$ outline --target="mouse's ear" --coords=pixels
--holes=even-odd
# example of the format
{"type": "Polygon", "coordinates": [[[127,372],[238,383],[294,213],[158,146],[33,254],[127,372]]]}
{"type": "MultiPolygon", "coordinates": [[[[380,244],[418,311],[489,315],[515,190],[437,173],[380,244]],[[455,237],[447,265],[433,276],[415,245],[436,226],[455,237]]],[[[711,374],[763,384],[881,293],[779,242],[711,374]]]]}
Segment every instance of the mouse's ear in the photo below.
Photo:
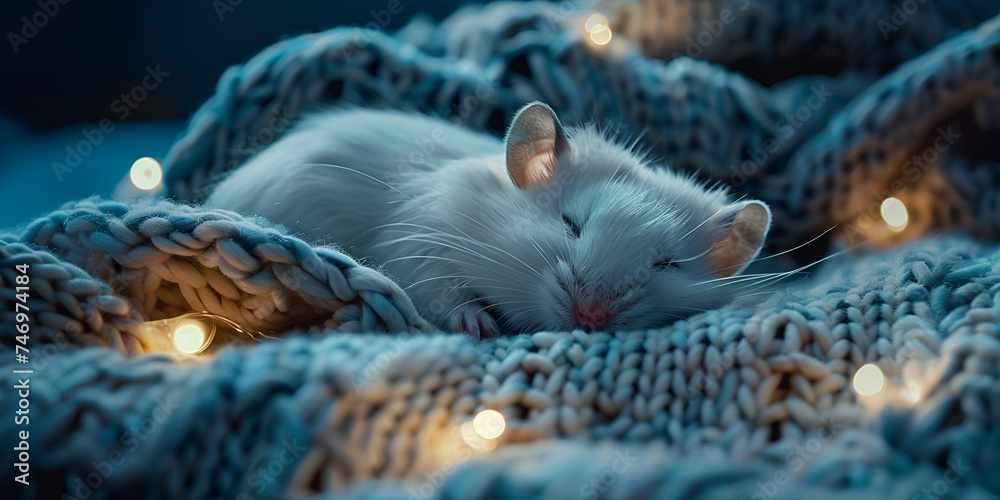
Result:
{"type": "Polygon", "coordinates": [[[762,202],[752,200],[732,204],[721,212],[720,237],[709,254],[709,263],[719,276],[726,277],[739,273],[755,258],[761,249],[771,224],[771,214],[769,208],[762,202]]]}
{"type": "Polygon", "coordinates": [[[521,189],[527,189],[552,180],[557,159],[569,152],[569,145],[560,122],[552,109],[545,104],[537,101],[527,105],[517,112],[506,135],[506,162],[509,175],[515,184],[521,189]]]}

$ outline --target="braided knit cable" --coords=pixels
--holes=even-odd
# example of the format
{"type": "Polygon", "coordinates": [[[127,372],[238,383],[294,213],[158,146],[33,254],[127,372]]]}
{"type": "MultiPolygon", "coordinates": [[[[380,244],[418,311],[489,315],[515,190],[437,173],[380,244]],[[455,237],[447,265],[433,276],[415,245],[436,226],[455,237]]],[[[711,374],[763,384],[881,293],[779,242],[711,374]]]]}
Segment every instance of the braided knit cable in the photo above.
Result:
{"type": "MultiPolygon", "coordinates": [[[[597,49],[582,38],[577,26],[563,26],[566,16],[551,18],[557,7],[543,4],[515,5],[500,3],[444,23],[429,39],[447,40],[458,54],[435,55],[431,46],[426,53],[405,39],[405,30],[400,39],[349,27],[289,39],[266,49],[245,64],[229,68],[219,81],[216,92],[192,118],[190,126],[165,159],[169,194],[188,201],[202,201],[217,180],[286,131],[290,122],[302,111],[312,106],[339,102],[380,102],[442,116],[471,128],[502,133],[515,111],[530,100],[546,101],[569,122],[599,118],[604,126],[624,121],[627,134],[643,134],[654,155],[677,169],[700,170],[709,178],[731,181],[731,169],[775,135],[775,122],[805,103],[819,85],[833,92],[828,104],[815,113],[827,117],[861,90],[864,80],[849,78],[805,77],[768,89],[740,75],[701,61],[682,59],[669,64],[633,53],[597,49]],[[469,27],[475,27],[476,38],[461,38],[469,27]]],[[[819,129],[824,119],[811,120],[781,144],[781,153],[770,156],[769,165],[786,156],[794,146],[819,129]]]]}
{"type": "MultiPolygon", "coordinates": [[[[996,83],[996,20],[961,35],[888,74],[858,96],[871,80],[867,76],[801,76],[767,87],[708,62],[681,57],[667,62],[647,58],[624,45],[597,47],[589,43],[574,20],[587,11],[565,10],[549,4],[497,4],[463,9],[438,26],[417,19],[396,37],[352,28],[339,28],[280,42],[222,76],[216,94],[196,113],[187,132],[166,157],[168,187],[172,195],[197,202],[231,169],[284,133],[299,112],[314,106],[339,102],[378,102],[442,116],[474,129],[502,131],[514,112],[528,100],[545,100],[570,122],[597,118],[603,123],[623,122],[626,134],[640,135],[654,157],[675,169],[697,172],[701,178],[722,182],[770,204],[775,214],[772,248],[789,249],[840,223],[840,233],[875,202],[870,193],[888,190],[903,161],[933,145],[935,129],[972,108],[976,120],[964,126],[965,134],[985,133],[996,128],[991,117],[996,99],[984,91],[996,83]]],[[[909,185],[904,202],[918,211],[932,207],[937,213],[912,213],[910,230],[901,234],[872,234],[868,227],[850,229],[849,243],[865,240],[905,241],[933,230],[995,227],[993,211],[981,216],[964,198],[953,193],[936,168],[909,185]],[[943,195],[948,202],[933,202],[943,195]]],[[[977,2],[969,12],[957,15],[948,28],[906,33],[929,43],[968,25],[970,16],[992,10],[991,5],[977,2]]],[[[947,178],[974,178],[980,162],[969,162],[953,151],[947,178]]],[[[900,44],[887,47],[884,54],[907,53],[900,44]]],[[[928,22],[922,13],[913,22],[928,22]]],[[[812,247],[822,253],[822,240],[812,247]]]]}
{"type": "MultiPolygon", "coordinates": [[[[67,492],[78,497],[219,498],[385,494],[447,498],[488,497],[561,498],[609,469],[612,451],[635,445],[642,462],[605,491],[615,498],[743,496],[786,473],[779,497],[914,498],[959,463],[973,464],[945,494],[961,498],[1000,492],[1000,418],[1000,329],[1000,251],[965,240],[935,240],[846,264],[809,284],[773,295],[761,305],[732,305],[642,333],[541,332],[479,344],[463,335],[326,335],[348,331],[426,332],[431,329],[393,281],[331,248],[313,247],[258,219],[162,201],[130,204],[93,200],[71,204],[0,240],[1,342],[15,345],[16,264],[30,264],[32,356],[32,465],[41,497],[67,492]],[[131,357],[147,350],[133,333],[142,321],[205,309],[251,329],[281,332],[288,339],[249,346],[233,344],[196,363],[161,355],[131,357]],[[866,362],[880,365],[890,387],[916,380],[921,402],[880,408],[882,400],[857,397],[850,378],[866,362]],[[469,451],[455,428],[487,407],[503,412],[508,426],[495,453],[469,451]],[[805,457],[801,467],[791,468],[790,456],[805,457]]],[[[437,26],[417,21],[395,36],[343,28],[283,41],[226,74],[167,158],[169,189],[183,200],[198,200],[228,171],[282,134],[298,113],[320,103],[380,101],[446,117],[475,129],[498,131],[526,100],[545,99],[570,120],[599,116],[647,131],[653,153],[673,166],[733,184],[732,171],[777,135],[777,121],[803,106],[824,83],[834,96],[739,184],[775,208],[775,242],[795,242],[834,222],[853,223],[851,206],[894,179],[879,162],[894,164],[925,145],[928,134],[956,119],[970,136],[997,128],[983,85],[997,86],[996,20],[959,37],[891,73],[862,94],[865,78],[800,77],[768,87],[704,61],[681,59],[666,62],[589,46],[573,16],[548,5],[500,4],[466,9],[437,26]]],[[[979,225],[988,237],[998,218],[996,192],[966,195],[998,181],[968,147],[955,146],[901,195],[916,210],[924,198],[936,213],[911,215],[914,228],[979,225]]],[[[898,35],[919,49],[889,44],[857,62],[859,69],[892,65],[978,18],[989,1],[956,7],[936,6],[926,12],[946,12],[937,32],[922,13],[898,35]]],[[[810,0],[781,11],[772,1],[751,4],[772,19],[804,19],[809,9],[835,11],[844,4],[810,0]]],[[[822,29],[815,22],[793,29],[790,40],[853,29],[849,12],[822,29]]],[[[786,40],[752,47],[749,53],[792,61],[797,54],[786,40]]],[[[750,17],[740,20],[726,36],[753,40],[750,17]]],[[[0,361],[2,383],[15,385],[13,361],[0,361]]],[[[16,435],[12,419],[3,419],[0,434],[16,435]]],[[[712,61],[730,62],[729,49],[719,50],[712,61]]],[[[0,458],[13,464],[16,454],[7,446],[0,458]]]]}
{"type": "MultiPolygon", "coordinates": [[[[634,476],[617,487],[645,484],[657,491],[676,487],[707,499],[769,479],[779,469],[792,476],[783,496],[817,489],[906,499],[935,480],[918,472],[946,469],[954,461],[971,465],[954,491],[1000,490],[997,476],[1000,398],[995,367],[1000,360],[1000,263],[997,248],[977,254],[970,241],[954,240],[927,243],[856,262],[807,289],[796,288],[775,296],[754,310],[732,307],[703,313],[659,330],[617,333],[543,332],[481,344],[464,335],[292,335],[285,340],[229,349],[202,363],[181,362],[161,355],[133,358],[95,348],[67,351],[32,375],[33,470],[52,472],[71,492],[79,480],[92,482],[100,497],[195,498],[335,494],[371,485],[367,498],[402,479],[404,492],[433,482],[432,497],[461,498],[487,488],[524,488],[529,498],[556,498],[581,487],[574,481],[602,471],[601,461],[582,466],[569,449],[536,469],[553,489],[532,489],[542,478],[502,464],[510,456],[528,459],[539,452],[517,444],[556,438],[613,442],[616,448],[631,447],[660,458],[628,472],[634,476]],[[923,400],[919,405],[893,404],[878,412],[885,400],[860,400],[849,386],[852,373],[869,361],[880,365],[894,387],[902,376],[918,382],[923,400]],[[508,425],[495,456],[468,450],[453,428],[486,407],[503,412],[508,425]],[[691,456],[707,456],[718,468],[694,467],[684,467],[691,456]],[[792,470],[787,455],[809,445],[804,463],[792,470]],[[462,475],[453,471],[467,460],[473,460],[462,475]]],[[[3,380],[12,383],[9,360],[0,363],[3,380]]],[[[3,420],[0,431],[13,432],[11,419],[3,420]]],[[[8,448],[0,458],[14,460],[8,448]]]]}
{"type": "Polygon", "coordinates": [[[31,317],[34,331],[48,338],[77,344],[110,346],[130,354],[146,352],[135,335],[140,322],[174,316],[191,311],[206,311],[231,320],[252,331],[277,331],[326,323],[342,331],[432,331],[430,325],[418,315],[406,294],[388,278],[330,247],[312,247],[260,221],[254,221],[226,211],[195,208],[164,201],[139,203],[132,206],[116,202],[88,200],[68,205],[31,223],[19,234],[5,237],[0,244],[4,310],[0,332],[5,343],[12,342],[14,330],[15,264],[29,263],[31,317]]]}
{"type": "Polygon", "coordinates": [[[811,0],[792,2],[781,0],[651,0],[638,2],[610,2],[598,5],[598,9],[608,14],[612,31],[637,43],[645,56],[668,59],[681,55],[690,55],[716,63],[734,66],[755,77],[765,77],[777,71],[780,77],[817,72],[836,74],[848,70],[871,70],[884,73],[921,54],[962,31],[976,26],[984,19],[1000,14],[1000,6],[990,0],[975,0],[964,2],[892,2],[881,0],[811,0]]]}
{"type": "Polygon", "coordinates": [[[996,132],[996,89],[1000,87],[1000,18],[994,18],[977,29],[950,40],[928,53],[908,63],[873,85],[831,120],[827,128],[795,153],[784,172],[775,179],[773,194],[766,197],[776,209],[774,240],[783,245],[791,245],[834,224],[864,225],[858,219],[871,204],[881,202],[878,193],[888,193],[903,199],[914,213],[909,217],[928,232],[932,229],[965,228],[970,230],[996,227],[1000,217],[996,210],[981,210],[976,201],[992,191],[985,188],[995,184],[979,185],[975,196],[957,196],[950,184],[942,180],[942,175],[955,179],[982,176],[975,169],[991,170],[991,164],[977,165],[953,153],[962,146],[951,147],[956,140],[975,141],[978,130],[996,132]],[[972,116],[967,121],[954,121],[964,112],[972,116]],[[789,230],[793,226],[809,230],[789,230]]]}

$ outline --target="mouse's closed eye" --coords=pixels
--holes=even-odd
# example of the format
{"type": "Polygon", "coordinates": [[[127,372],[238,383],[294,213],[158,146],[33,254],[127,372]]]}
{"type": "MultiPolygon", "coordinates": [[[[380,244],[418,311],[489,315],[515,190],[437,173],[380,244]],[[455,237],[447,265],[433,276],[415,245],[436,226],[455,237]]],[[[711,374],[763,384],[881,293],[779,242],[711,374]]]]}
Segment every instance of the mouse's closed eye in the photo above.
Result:
{"type": "Polygon", "coordinates": [[[662,270],[670,268],[678,268],[679,264],[674,261],[672,257],[662,259],[652,265],[656,269],[662,270]]]}
{"type": "Polygon", "coordinates": [[[562,219],[567,228],[575,238],[579,238],[581,234],[581,227],[572,219],[568,215],[563,214],[562,219]]]}

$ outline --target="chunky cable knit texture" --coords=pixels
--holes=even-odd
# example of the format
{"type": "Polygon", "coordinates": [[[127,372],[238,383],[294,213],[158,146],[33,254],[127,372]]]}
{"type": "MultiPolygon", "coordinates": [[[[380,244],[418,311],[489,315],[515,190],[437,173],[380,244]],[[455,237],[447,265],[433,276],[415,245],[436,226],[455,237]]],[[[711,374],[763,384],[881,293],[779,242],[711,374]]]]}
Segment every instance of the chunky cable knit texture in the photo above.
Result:
{"type": "MultiPolygon", "coordinates": [[[[30,368],[33,485],[39,497],[262,498],[282,496],[372,498],[378,494],[418,498],[992,498],[1000,491],[1000,250],[968,239],[929,239],[884,254],[833,261],[830,269],[751,306],[748,302],[698,314],[650,332],[542,332],[481,343],[465,336],[432,333],[404,293],[388,278],[334,249],[311,246],[258,219],[166,201],[78,201],[0,238],[1,339],[13,351],[17,270],[14,265],[29,263],[31,364],[16,364],[11,356],[0,362],[8,388],[24,378],[11,370],[30,368]],[[150,353],[136,333],[141,322],[202,309],[281,338],[258,343],[229,339],[198,360],[150,353]],[[493,451],[470,449],[457,427],[483,409],[496,409],[506,416],[507,428],[493,451]],[[873,397],[858,396],[851,388],[858,367],[875,362],[887,376],[884,391],[873,397]]],[[[464,9],[439,26],[416,20],[394,36],[342,28],[280,42],[226,74],[165,162],[172,196],[196,202],[212,183],[278,136],[303,108],[350,99],[408,107],[498,132],[521,103],[546,100],[563,115],[620,120],[636,128],[648,127],[647,144],[673,166],[745,189],[776,207],[776,247],[815,235],[818,228],[854,224],[849,203],[869,202],[870,193],[901,176],[899,163],[957,116],[967,137],[993,129],[984,85],[996,85],[996,21],[955,37],[910,63],[895,66],[992,13],[988,2],[937,4],[914,16],[896,44],[868,44],[842,36],[853,31],[843,16],[831,24],[796,24],[802,13],[778,2],[751,2],[753,17],[740,17],[724,33],[746,37],[766,18],[793,30],[764,31],[757,43],[722,43],[704,56],[710,61],[664,60],[587,45],[574,23],[588,14],[562,5],[498,4],[464,9]],[[772,67],[801,56],[778,32],[798,41],[820,32],[840,35],[824,40],[864,59],[844,64],[867,72],[837,78],[801,75],[768,87],[711,63],[772,67]],[[785,138],[778,122],[818,94],[828,99],[785,138]],[[753,172],[740,168],[760,150],[770,151],[753,172]],[[777,150],[765,148],[771,138],[781,138],[777,150]]],[[[919,196],[959,193],[947,199],[947,217],[911,216],[916,230],[975,229],[979,236],[996,237],[990,162],[958,145],[925,167],[909,188],[908,206],[920,208],[919,196]]],[[[667,44],[631,33],[611,11],[612,24],[650,56],[670,58],[667,44]]],[[[833,9],[826,2],[801,2],[803,11],[833,9]]],[[[0,434],[15,435],[20,426],[0,420],[0,434]]],[[[0,456],[8,464],[18,461],[10,446],[0,456]]]]}
{"type": "MultiPolygon", "coordinates": [[[[132,358],[110,349],[77,346],[78,333],[63,332],[70,343],[35,346],[32,383],[33,468],[57,472],[72,487],[112,458],[127,457],[96,491],[112,496],[128,492],[173,497],[336,492],[355,487],[418,489],[441,476],[444,498],[462,498],[466,487],[485,493],[487,485],[537,498],[563,498],[567,490],[532,487],[544,481],[532,467],[503,467],[504,460],[542,460],[545,481],[579,490],[613,464],[613,449],[650,457],[650,461],[623,471],[614,496],[646,483],[654,491],[714,495],[770,480],[775,471],[785,471],[792,482],[781,489],[789,499],[824,485],[842,493],[912,494],[932,485],[952,463],[965,467],[953,493],[1000,487],[991,471],[1000,465],[997,301],[1000,279],[997,250],[973,255],[961,240],[920,245],[851,264],[852,269],[772,297],[754,309],[722,308],[658,330],[616,333],[537,333],[481,344],[464,335],[353,335],[324,330],[222,351],[206,362],[179,361],[163,354],[132,358]],[[868,361],[878,363],[894,386],[912,380],[923,399],[917,406],[890,397],[860,401],[850,388],[851,374],[868,361]],[[496,457],[470,450],[451,429],[486,407],[501,410],[508,424],[496,457]],[[574,439],[561,445],[521,448],[516,444],[558,437],[574,439]],[[680,473],[666,473],[692,457],[706,456],[705,468],[685,466],[680,473]],[[592,458],[578,449],[590,440],[608,440],[592,458]],[[373,486],[361,481],[372,479],[412,479],[373,486]],[[452,470],[469,458],[467,473],[452,470]]],[[[44,271],[32,275],[40,299],[50,287],[57,296],[79,281],[101,287],[95,278],[45,278],[57,274],[33,253],[6,253],[22,243],[4,244],[4,287],[9,288],[10,262],[25,260],[44,271]]],[[[48,314],[112,301],[110,291],[84,299],[53,301],[52,310],[31,313],[39,325],[48,314]]],[[[124,299],[114,313],[129,317],[124,299]]],[[[4,344],[13,345],[13,332],[5,328],[4,344]]]]}

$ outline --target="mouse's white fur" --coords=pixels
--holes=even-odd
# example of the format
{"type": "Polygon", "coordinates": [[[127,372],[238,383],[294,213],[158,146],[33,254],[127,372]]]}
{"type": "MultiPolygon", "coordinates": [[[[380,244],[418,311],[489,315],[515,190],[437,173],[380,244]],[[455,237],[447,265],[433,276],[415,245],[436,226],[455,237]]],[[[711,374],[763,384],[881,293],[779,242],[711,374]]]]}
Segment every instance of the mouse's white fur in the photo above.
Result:
{"type": "Polygon", "coordinates": [[[435,118],[393,111],[352,109],[316,114],[235,171],[215,188],[207,204],[257,215],[286,226],[308,240],[339,242],[350,255],[374,260],[402,283],[423,315],[447,329],[487,335],[497,330],[496,319],[506,333],[596,326],[605,330],[654,327],[732,299],[731,276],[756,256],[771,220],[765,205],[751,200],[731,204],[723,189],[709,189],[685,176],[663,168],[651,169],[642,157],[589,126],[564,130],[546,105],[535,103],[526,107],[513,122],[506,143],[435,118]],[[589,320],[606,312],[608,318],[589,320]]]}

